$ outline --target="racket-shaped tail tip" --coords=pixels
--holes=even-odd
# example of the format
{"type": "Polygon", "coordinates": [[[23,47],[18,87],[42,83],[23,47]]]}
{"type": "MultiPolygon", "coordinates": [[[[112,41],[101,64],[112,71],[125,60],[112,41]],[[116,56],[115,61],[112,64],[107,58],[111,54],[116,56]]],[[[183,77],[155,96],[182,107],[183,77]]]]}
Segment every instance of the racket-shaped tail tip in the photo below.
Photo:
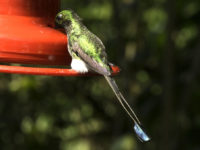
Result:
{"type": "Polygon", "coordinates": [[[151,140],[150,138],[141,127],[142,126],[140,126],[136,123],[135,122],[134,129],[134,130],[137,136],[140,140],[140,141],[145,142],[147,142],[151,140]]]}

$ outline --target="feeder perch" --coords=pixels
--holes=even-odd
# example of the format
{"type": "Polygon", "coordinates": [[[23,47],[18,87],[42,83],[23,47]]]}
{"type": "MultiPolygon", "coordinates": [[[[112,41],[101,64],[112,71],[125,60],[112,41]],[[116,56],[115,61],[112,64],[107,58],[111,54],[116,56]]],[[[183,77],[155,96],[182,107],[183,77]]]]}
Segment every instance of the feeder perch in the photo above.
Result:
{"type": "MultiPolygon", "coordinates": [[[[15,63],[25,65],[23,64],[28,64],[34,66],[34,67],[6,65],[0,65],[0,73],[15,73],[20,74],[41,75],[64,76],[76,76],[95,75],[90,73],[86,74],[80,74],[75,71],[71,69],[63,69],[63,67],[67,66],[71,63],[71,58],[67,51],[67,38],[65,34],[53,28],[54,24],[54,19],[59,10],[60,2],[59,0],[14,0],[10,1],[0,0],[0,63],[4,64],[7,63],[11,64],[15,63]],[[51,68],[35,67],[39,65],[43,65],[54,66],[51,68]],[[62,68],[55,67],[57,66],[62,66],[62,68]]],[[[113,65],[113,74],[117,74],[119,72],[119,68],[113,65]]]]}

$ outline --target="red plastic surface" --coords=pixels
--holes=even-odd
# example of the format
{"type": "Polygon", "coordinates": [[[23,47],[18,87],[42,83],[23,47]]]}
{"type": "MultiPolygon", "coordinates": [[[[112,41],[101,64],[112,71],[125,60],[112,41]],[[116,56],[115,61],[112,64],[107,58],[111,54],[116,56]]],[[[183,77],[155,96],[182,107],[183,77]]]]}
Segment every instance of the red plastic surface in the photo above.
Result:
{"type": "MultiPolygon", "coordinates": [[[[53,29],[54,19],[58,11],[60,1],[58,0],[0,0],[0,62],[15,63],[23,64],[44,65],[69,65],[71,61],[71,57],[69,55],[67,51],[67,35],[57,30],[53,29]]],[[[9,73],[31,74],[46,75],[56,75],[75,76],[79,76],[76,72],[70,69],[39,68],[25,67],[8,66],[0,65],[0,72],[9,73]]],[[[119,67],[116,71],[115,73],[119,72],[119,67]]]]}
{"type": "Polygon", "coordinates": [[[16,16],[4,15],[0,15],[0,62],[21,63],[51,65],[68,65],[70,62],[70,57],[67,52],[67,38],[65,34],[47,26],[47,25],[42,18],[32,17],[16,16]]]}
{"type": "MultiPolygon", "coordinates": [[[[3,73],[14,73],[18,74],[35,75],[43,75],[60,76],[83,76],[96,75],[100,75],[95,73],[89,72],[91,73],[82,74],[78,73],[72,69],[68,69],[54,68],[44,68],[28,67],[16,66],[12,66],[0,65],[0,71],[3,73]]],[[[112,68],[113,72],[112,75],[116,75],[120,71],[118,67],[114,66],[112,68]]]]}

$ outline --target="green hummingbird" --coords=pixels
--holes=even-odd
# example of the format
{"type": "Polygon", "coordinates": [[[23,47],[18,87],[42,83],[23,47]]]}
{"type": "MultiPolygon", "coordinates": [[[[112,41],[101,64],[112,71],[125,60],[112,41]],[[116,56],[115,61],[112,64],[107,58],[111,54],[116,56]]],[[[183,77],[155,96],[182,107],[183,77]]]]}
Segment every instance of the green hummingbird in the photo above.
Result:
{"type": "Polygon", "coordinates": [[[82,22],[82,20],[73,10],[69,9],[61,11],[57,14],[55,19],[55,23],[57,27],[61,27],[65,29],[68,39],[68,51],[72,58],[71,67],[71,68],[80,73],[85,73],[89,71],[93,71],[100,74],[104,76],[107,81],[115,94],[118,100],[124,109],[130,117],[132,120],[134,124],[134,130],[139,139],[143,142],[146,142],[150,140],[149,136],[145,133],[141,126],[141,124],[139,120],[134,112],[124,97],[121,93],[115,81],[111,76],[112,71],[111,66],[107,59],[107,55],[105,51],[105,47],[101,40],[94,34],[90,31],[87,28],[82,22]]]}

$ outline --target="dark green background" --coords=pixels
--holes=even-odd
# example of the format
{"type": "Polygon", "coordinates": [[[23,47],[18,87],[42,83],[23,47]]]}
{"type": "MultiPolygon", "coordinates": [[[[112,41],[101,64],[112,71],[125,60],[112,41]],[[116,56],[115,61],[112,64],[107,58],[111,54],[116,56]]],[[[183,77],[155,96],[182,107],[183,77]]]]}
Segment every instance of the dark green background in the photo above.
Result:
{"type": "Polygon", "coordinates": [[[152,138],[152,141],[146,144],[141,143],[136,137],[133,131],[131,122],[118,103],[110,88],[103,77],[61,77],[33,76],[0,74],[0,150],[42,150],[46,149],[51,150],[164,150],[196,150],[200,149],[200,82],[199,74],[200,66],[200,0],[102,0],[63,0],[61,8],[72,8],[83,18],[85,23],[89,29],[101,38],[106,47],[109,60],[121,67],[121,73],[115,78],[121,90],[131,105],[137,113],[147,131],[152,138]]]}

